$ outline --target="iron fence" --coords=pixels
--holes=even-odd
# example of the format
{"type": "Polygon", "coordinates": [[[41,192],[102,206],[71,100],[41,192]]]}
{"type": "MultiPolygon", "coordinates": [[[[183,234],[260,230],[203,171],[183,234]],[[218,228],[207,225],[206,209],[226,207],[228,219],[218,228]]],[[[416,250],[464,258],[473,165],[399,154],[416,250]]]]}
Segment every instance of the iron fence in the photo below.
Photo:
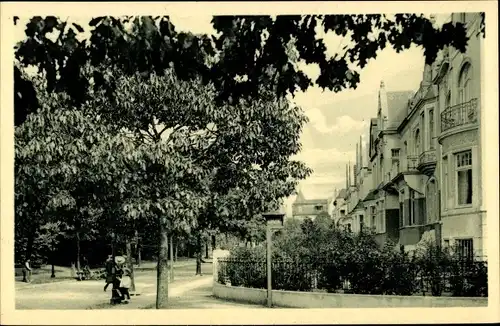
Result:
{"type": "MultiPolygon", "coordinates": [[[[443,266],[429,266],[412,262],[378,265],[374,263],[358,264],[354,262],[347,261],[342,264],[322,261],[318,262],[301,262],[278,260],[272,262],[272,289],[280,290],[341,293],[403,295],[462,296],[476,297],[487,296],[487,263],[474,261],[455,261],[443,266]]],[[[263,289],[267,287],[267,266],[265,260],[245,260],[230,258],[219,259],[218,270],[218,282],[222,284],[263,289]]]]}

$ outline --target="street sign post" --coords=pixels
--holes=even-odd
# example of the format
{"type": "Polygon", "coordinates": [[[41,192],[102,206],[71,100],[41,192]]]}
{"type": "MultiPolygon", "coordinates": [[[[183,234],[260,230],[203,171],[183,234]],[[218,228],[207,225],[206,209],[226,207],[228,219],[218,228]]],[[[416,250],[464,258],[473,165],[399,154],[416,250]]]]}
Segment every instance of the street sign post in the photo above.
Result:
{"type": "Polygon", "coordinates": [[[267,257],[267,305],[270,309],[272,306],[272,252],[272,234],[277,230],[283,228],[284,214],[277,212],[271,212],[262,214],[266,220],[266,229],[267,257]]]}

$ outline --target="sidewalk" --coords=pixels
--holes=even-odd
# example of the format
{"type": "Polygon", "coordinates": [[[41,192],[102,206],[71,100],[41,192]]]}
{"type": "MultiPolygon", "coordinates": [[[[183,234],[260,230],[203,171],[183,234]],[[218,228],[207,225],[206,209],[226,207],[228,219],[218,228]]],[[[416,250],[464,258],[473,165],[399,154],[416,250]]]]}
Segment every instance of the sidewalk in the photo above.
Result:
{"type": "MultiPolygon", "coordinates": [[[[16,287],[15,299],[16,309],[107,309],[111,308],[132,309],[137,309],[155,304],[156,288],[156,271],[148,270],[150,271],[138,271],[135,278],[136,289],[140,296],[132,296],[130,305],[109,306],[109,301],[111,294],[111,288],[106,292],[103,291],[104,283],[102,280],[98,281],[83,281],[79,282],[75,280],[33,285],[27,284],[23,287],[16,287]]],[[[212,264],[202,264],[202,272],[207,276],[195,276],[195,263],[190,262],[175,267],[174,272],[174,282],[170,283],[169,292],[169,296],[180,296],[186,291],[204,285],[210,285],[212,281],[212,264]]]]}
{"type": "MultiPolygon", "coordinates": [[[[49,284],[58,283],[74,283],[76,280],[73,278],[68,276],[71,272],[64,274],[59,271],[59,273],[56,273],[56,279],[48,279],[47,282],[41,283],[29,283],[21,282],[22,277],[17,277],[15,284],[16,291],[20,289],[27,289],[32,288],[43,287],[49,284]]],[[[134,265],[134,270],[136,274],[140,274],[141,272],[152,271],[156,271],[156,262],[148,262],[143,264],[139,267],[136,265],[134,265]]],[[[194,266],[195,262],[194,258],[189,260],[182,260],[174,263],[174,277],[175,275],[175,270],[179,268],[190,266],[194,266]]],[[[38,275],[34,275],[35,279],[38,275]]],[[[83,281],[86,282],[93,282],[91,281],[83,281]]]]}

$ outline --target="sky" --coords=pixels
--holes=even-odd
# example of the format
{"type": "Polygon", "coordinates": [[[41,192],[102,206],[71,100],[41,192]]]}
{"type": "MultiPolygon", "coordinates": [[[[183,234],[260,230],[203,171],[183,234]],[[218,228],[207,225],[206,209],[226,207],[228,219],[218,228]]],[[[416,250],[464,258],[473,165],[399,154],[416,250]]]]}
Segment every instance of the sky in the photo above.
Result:
{"type": "MultiPolygon", "coordinates": [[[[300,182],[299,188],[307,199],[326,198],[333,196],[334,190],[345,186],[346,164],[355,162],[356,144],[362,136],[366,143],[370,118],[375,117],[377,110],[377,94],[380,84],[383,80],[387,91],[417,91],[421,80],[424,64],[423,50],[415,47],[397,54],[392,48],[388,47],[383,50],[360,71],[360,82],[357,88],[336,93],[316,87],[309,88],[306,92],[298,92],[292,100],[304,110],[309,119],[301,134],[302,150],[295,158],[304,161],[314,172],[309,178],[300,182]]],[[[177,31],[190,31],[194,33],[216,34],[210,23],[211,15],[186,15],[184,16],[170,16],[177,31]]],[[[331,55],[345,45],[349,45],[349,41],[333,35],[324,35],[319,31],[325,42],[327,49],[327,54],[331,55]]],[[[313,80],[319,75],[318,66],[299,63],[300,68],[313,80]]],[[[16,40],[24,39],[24,27],[27,20],[22,18],[16,30],[16,40]]],[[[78,22],[87,32],[89,17],[71,17],[69,21],[78,22]]],[[[285,201],[287,213],[290,214],[291,204],[296,197],[292,196],[285,201]]],[[[366,158],[366,145],[363,152],[366,158]]],[[[438,22],[444,18],[438,16],[438,22]]]]}

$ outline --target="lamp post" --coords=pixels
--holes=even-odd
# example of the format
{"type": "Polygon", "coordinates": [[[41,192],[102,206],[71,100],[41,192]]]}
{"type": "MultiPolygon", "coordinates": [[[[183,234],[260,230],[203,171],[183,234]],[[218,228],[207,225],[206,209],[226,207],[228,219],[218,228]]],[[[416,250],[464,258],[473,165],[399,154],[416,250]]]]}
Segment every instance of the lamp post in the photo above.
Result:
{"type": "Polygon", "coordinates": [[[283,226],[284,214],[279,212],[270,212],[262,214],[266,221],[266,229],[267,259],[267,305],[270,309],[272,306],[272,252],[272,234],[277,230],[281,229],[283,226]]]}

